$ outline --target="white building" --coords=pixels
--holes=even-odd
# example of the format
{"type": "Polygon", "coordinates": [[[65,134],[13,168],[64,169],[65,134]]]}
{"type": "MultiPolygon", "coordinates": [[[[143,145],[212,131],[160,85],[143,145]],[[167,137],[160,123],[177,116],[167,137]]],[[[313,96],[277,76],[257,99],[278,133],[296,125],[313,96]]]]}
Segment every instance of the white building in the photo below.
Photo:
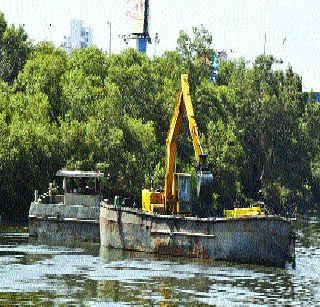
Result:
{"type": "Polygon", "coordinates": [[[69,54],[74,50],[78,49],[79,48],[84,48],[88,47],[92,45],[92,29],[89,27],[84,27],[83,25],[83,21],[81,20],[76,19],[72,19],[71,23],[70,32],[70,36],[64,36],[64,41],[61,46],[65,49],[65,51],[69,54]]]}

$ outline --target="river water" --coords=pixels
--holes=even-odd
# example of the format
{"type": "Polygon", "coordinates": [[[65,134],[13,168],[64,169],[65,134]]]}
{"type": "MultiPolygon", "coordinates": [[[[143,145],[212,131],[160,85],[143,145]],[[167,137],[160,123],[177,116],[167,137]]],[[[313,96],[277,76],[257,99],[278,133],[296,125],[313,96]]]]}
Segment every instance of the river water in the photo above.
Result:
{"type": "Polygon", "coordinates": [[[27,228],[0,226],[0,304],[8,305],[17,304],[61,305],[70,304],[101,305],[125,305],[129,304],[142,305],[183,305],[187,304],[196,305],[214,304],[219,305],[241,304],[252,305],[286,304],[309,305],[320,304],[320,222],[315,220],[297,223],[296,268],[294,269],[289,265],[283,269],[244,265],[222,262],[204,261],[181,258],[157,257],[140,253],[126,253],[114,250],[100,250],[98,245],[89,245],[78,247],[54,246],[34,242],[27,238],[27,228]]]}

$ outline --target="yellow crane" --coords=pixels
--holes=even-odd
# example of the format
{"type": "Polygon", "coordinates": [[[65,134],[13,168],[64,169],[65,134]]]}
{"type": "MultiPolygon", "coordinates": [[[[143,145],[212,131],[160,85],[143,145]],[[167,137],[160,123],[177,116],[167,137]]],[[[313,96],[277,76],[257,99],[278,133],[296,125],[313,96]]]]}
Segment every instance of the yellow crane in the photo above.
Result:
{"type": "Polygon", "coordinates": [[[177,146],[177,141],[182,121],[185,115],[188,119],[189,129],[198,163],[197,170],[197,195],[200,202],[204,202],[208,207],[212,202],[212,189],[213,177],[211,172],[205,168],[205,155],[201,146],[199,138],[198,129],[195,119],[190,93],[187,73],[181,76],[181,91],[175,104],[168,134],[166,140],[165,173],[165,177],[164,192],[162,192],[146,189],[142,190],[142,210],[148,212],[170,213],[174,214],[178,213],[187,215],[191,213],[191,175],[184,173],[174,173],[177,146]]]}
{"type": "MultiPolygon", "coordinates": [[[[175,104],[169,130],[166,138],[165,165],[165,178],[164,191],[158,191],[151,189],[144,189],[142,192],[142,210],[146,212],[153,212],[171,214],[180,214],[191,215],[191,175],[184,173],[175,173],[175,162],[177,146],[177,140],[183,118],[186,116],[189,124],[189,129],[198,163],[197,170],[197,191],[198,203],[202,209],[207,209],[207,212],[202,212],[202,215],[207,215],[209,206],[212,205],[213,179],[213,175],[205,166],[206,155],[204,153],[200,143],[197,125],[195,119],[190,93],[187,74],[181,74],[181,90],[175,104]]],[[[258,205],[245,208],[235,208],[231,210],[224,210],[224,216],[228,218],[241,218],[259,215],[264,216],[266,212],[258,205]]]]}

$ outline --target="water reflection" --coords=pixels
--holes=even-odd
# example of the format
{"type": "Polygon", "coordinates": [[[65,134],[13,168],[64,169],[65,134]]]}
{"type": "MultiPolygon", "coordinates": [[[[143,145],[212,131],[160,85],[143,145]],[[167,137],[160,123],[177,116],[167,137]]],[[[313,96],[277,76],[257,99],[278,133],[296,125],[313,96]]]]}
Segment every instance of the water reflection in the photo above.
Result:
{"type": "Polygon", "coordinates": [[[101,248],[97,245],[69,246],[60,246],[28,239],[24,234],[27,229],[1,228],[0,243],[0,304],[44,304],[48,303],[63,304],[92,304],[102,302],[112,302],[118,304],[132,303],[140,305],[214,304],[223,305],[232,303],[243,304],[314,304],[320,302],[320,222],[299,222],[296,226],[298,235],[297,250],[297,267],[295,271],[290,267],[283,269],[249,265],[239,265],[232,263],[205,261],[195,259],[175,258],[101,248]]]}

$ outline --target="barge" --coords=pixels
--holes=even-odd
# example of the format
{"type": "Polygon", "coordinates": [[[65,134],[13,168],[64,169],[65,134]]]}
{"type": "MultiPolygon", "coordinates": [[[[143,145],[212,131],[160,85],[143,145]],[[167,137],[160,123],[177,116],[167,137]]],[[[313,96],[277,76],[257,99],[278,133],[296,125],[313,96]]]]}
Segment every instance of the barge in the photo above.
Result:
{"type": "Polygon", "coordinates": [[[100,210],[100,234],[101,246],[151,253],[204,258],[274,266],[284,266],[287,261],[292,259],[294,255],[294,234],[290,220],[280,217],[266,215],[263,208],[259,206],[226,210],[223,217],[210,217],[213,204],[213,175],[210,169],[206,164],[206,155],[200,143],[200,139],[193,109],[188,80],[188,75],[184,74],[181,77],[181,90],[175,103],[165,146],[165,162],[164,189],[154,189],[151,183],[151,189],[142,189],[141,210],[118,206],[116,200],[113,206],[107,202],[102,202],[100,210]],[[178,172],[176,160],[177,142],[182,122],[185,116],[188,121],[189,133],[191,137],[197,163],[196,171],[197,193],[195,201],[191,201],[191,174],[178,172]]]}
{"type": "Polygon", "coordinates": [[[166,215],[144,212],[137,209],[117,206],[102,201],[100,212],[100,239],[102,247],[167,255],[192,257],[206,259],[232,261],[241,263],[258,264],[271,266],[282,267],[288,262],[294,260],[294,234],[291,221],[285,218],[274,216],[252,216],[245,218],[209,218],[189,217],[174,215],[166,215]]]}
{"type": "Polygon", "coordinates": [[[29,214],[29,233],[30,237],[36,237],[42,241],[74,243],[73,242],[100,242],[99,219],[99,215],[101,196],[99,185],[99,180],[103,175],[103,173],[90,171],[68,170],[59,170],[56,175],[63,178],[62,188],[64,193],[60,195],[54,195],[54,187],[50,183],[48,192],[38,198],[37,191],[35,193],[35,201],[31,203],[29,214]]]}

